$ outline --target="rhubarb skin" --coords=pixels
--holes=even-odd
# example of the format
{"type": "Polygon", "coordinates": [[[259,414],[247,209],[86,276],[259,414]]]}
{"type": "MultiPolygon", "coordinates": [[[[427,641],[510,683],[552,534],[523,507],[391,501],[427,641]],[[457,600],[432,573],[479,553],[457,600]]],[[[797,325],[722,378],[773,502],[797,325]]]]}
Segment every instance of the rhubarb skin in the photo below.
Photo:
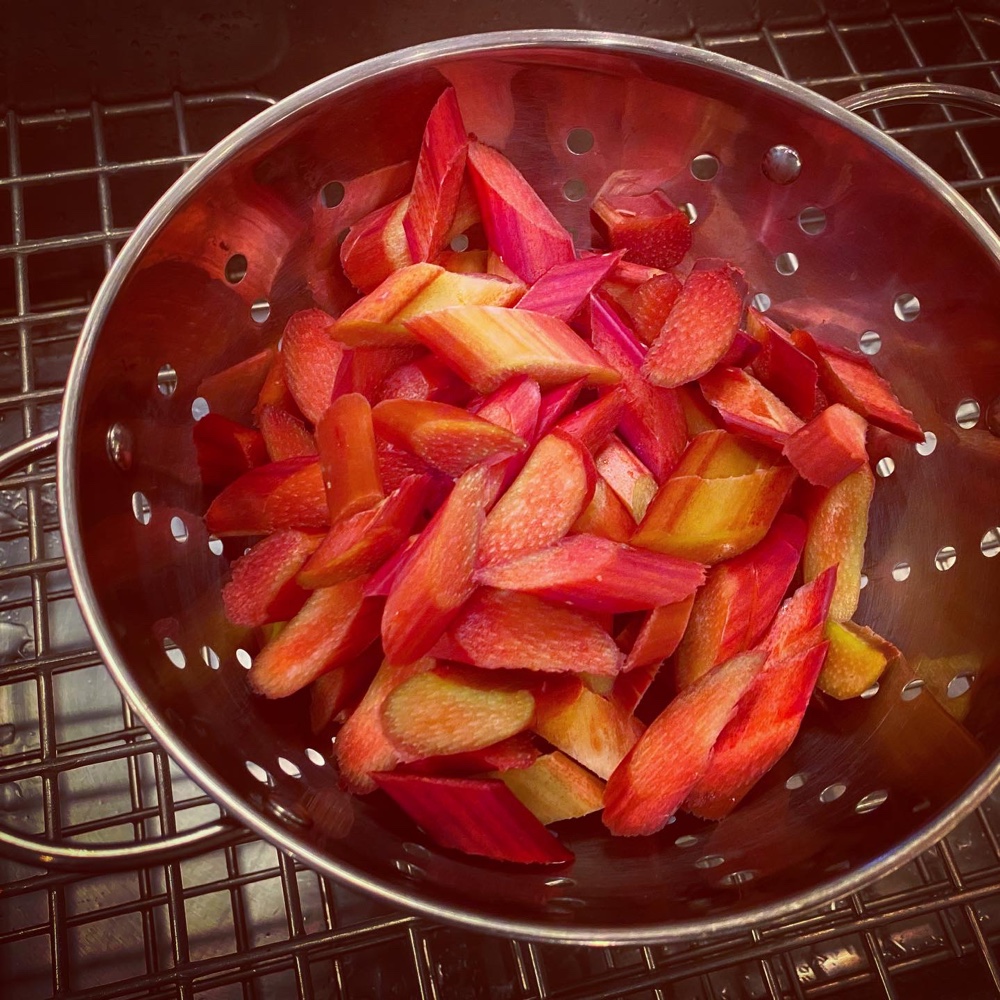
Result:
{"type": "Polygon", "coordinates": [[[865,419],[840,403],[834,403],[791,435],[784,444],[783,453],[802,478],[815,485],[829,488],[835,486],[848,475],[866,463],[868,459],[865,442],[867,426],[865,419]]]}
{"type": "Polygon", "coordinates": [[[854,615],[860,598],[862,568],[868,528],[868,516],[876,479],[867,463],[829,490],[818,490],[812,500],[807,518],[808,530],[803,557],[803,570],[806,581],[814,579],[831,566],[837,566],[837,582],[830,613],[835,621],[846,621],[854,615]]]}
{"type": "Polygon", "coordinates": [[[671,701],[647,729],[611,775],[605,789],[604,823],[614,835],[633,836],[654,834],[665,826],[707,770],[714,746],[720,734],[735,715],[739,704],[763,666],[765,658],[761,653],[744,653],[711,671],[671,701]]]}
{"type": "Polygon", "coordinates": [[[604,783],[558,750],[541,756],[527,768],[511,769],[494,775],[501,780],[541,823],[546,825],[568,819],[578,818],[600,810],[603,806],[604,783]]]}
{"type": "Polygon", "coordinates": [[[750,306],[747,313],[747,332],[761,344],[760,352],[752,359],[752,371],[756,378],[789,406],[800,418],[807,420],[815,415],[818,383],[818,369],[814,360],[795,346],[786,332],[775,323],[750,306]]]}
{"type": "Polygon", "coordinates": [[[385,498],[381,480],[373,422],[372,409],[367,399],[359,393],[348,393],[340,396],[330,404],[318,423],[316,436],[331,522],[331,524],[373,507],[385,498]]]}
{"type": "Polygon", "coordinates": [[[468,166],[490,246],[522,281],[532,284],[554,266],[571,262],[576,256],[571,236],[550,212],[531,186],[503,154],[479,142],[471,142],[468,152],[468,166]]]}
{"type": "Polygon", "coordinates": [[[692,594],[684,600],[655,607],[644,616],[627,655],[624,667],[625,672],[659,663],[675,653],[687,630],[696,596],[692,594]]]}
{"type": "Polygon", "coordinates": [[[650,348],[643,365],[643,372],[653,384],[668,387],[678,386],[706,375],[728,352],[736,335],[742,315],[746,284],[742,272],[729,264],[702,260],[690,274],[667,317],[663,328],[650,348]]]}
{"type": "Polygon", "coordinates": [[[376,782],[431,838],[444,847],[501,861],[526,864],[558,864],[573,860],[573,856],[514,795],[501,780],[486,778],[463,778],[391,773],[380,773],[373,776],[376,782]]]}
{"type": "Polygon", "coordinates": [[[495,391],[506,380],[516,375],[529,375],[544,389],[583,377],[589,386],[614,385],[621,379],[572,329],[555,317],[530,311],[489,306],[458,306],[414,317],[406,321],[406,327],[417,339],[440,357],[479,393],[495,391]]]}
{"type": "Polygon", "coordinates": [[[890,662],[900,655],[899,650],[891,643],[869,628],[850,621],[842,623],[830,620],[825,623],[825,637],[829,644],[828,653],[817,683],[821,691],[839,701],[857,697],[870,688],[881,676],[890,662]]]}
{"type": "Polygon", "coordinates": [[[620,252],[584,257],[551,267],[531,287],[515,307],[551,315],[568,324],[579,314],[593,292],[611,273],[622,256],[620,252]]]}
{"type": "Polygon", "coordinates": [[[780,449],[796,431],[803,427],[803,421],[776,396],[755,379],[740,368],[717,368],[698,381],[705,400],[717,410],[725,427],[760,443],[780,449]]]}

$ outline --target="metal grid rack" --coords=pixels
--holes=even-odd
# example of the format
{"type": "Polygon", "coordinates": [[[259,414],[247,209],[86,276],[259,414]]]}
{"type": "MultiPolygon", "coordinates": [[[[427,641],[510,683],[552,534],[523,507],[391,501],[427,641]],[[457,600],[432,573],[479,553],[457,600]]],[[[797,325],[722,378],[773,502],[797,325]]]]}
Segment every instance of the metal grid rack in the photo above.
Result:
{"type": "MultiPolygon", "coordinates": [[[[976,997],[1000,997],[1000,796],[917,861],[857,894],[783,926],[752,928],[735,938],[670,947],[595,949],[504,941],[428,924],[324,880],[257,840],[164,866],[106,876],[70,876],[0,861],[0,982],[9,997],[237,999],[419,997],[423,1000],[654,1000],[976,997]]],[[[68,365],[90,299],[121,244],[152,201],[201,152],[271,100],[242,91],[6,117],[0,133],[0,447],[55,426],[68,365]]],[[[202,822],[219,812],[206,795],[170,763],[123,702],[93,649],[74,602],[61,551],[51,461],[0,481],[0,823],[23,831],[106,840],[140,838],[202,822]]],[[[925,79],[1000,90],[1000,19],[951,9],[943,14],[805,26],[683,39],[773,70],[835,98],[884,83],[925,79]]],[[[994,226],[1000,227],[1000,122],[938,108],[876,114],[876,121],[950,180],[994,226]]]]}

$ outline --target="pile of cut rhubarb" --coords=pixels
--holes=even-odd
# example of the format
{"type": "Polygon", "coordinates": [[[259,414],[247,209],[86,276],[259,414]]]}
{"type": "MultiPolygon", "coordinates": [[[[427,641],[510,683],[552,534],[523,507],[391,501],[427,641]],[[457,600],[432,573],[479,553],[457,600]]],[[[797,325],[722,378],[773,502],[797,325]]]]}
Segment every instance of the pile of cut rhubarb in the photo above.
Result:
{"type": "Polygon", "coordinates": [[[791,746],[816,687],[837,700],[861,695],[897,653],[889,642],[850,619],[857,608],[873,478],[865,445],[869,425],[919,443],[924,433],[865,357],[783,328],[748,306],[745,277],[732,262],[690,259],[692,227],[660,188],[666,178],[652,170],[621,170],[610,175],[591,206],[597,251],[581,251],[512,162],[465,131],[454,89],[447,89],[431,111],[408,193],[379,205],[380,184],[398,185],[399,166],[357,179],[346,193],[374,210],[352,222],[337,264],[360,294],[338,317],[314,308],[291,316],[279,344],[205,381],[206,400],[251,390],[257,400],[251,427],[212,411],[194,426],[203,479],[214,496],[204,518],[212,534],[254,541],[234,563],[222,596],[231,622],[260,630],[261,646],[247,675],[253,691],[272,699],[309,689],[312,727],[331,736],[340,779],[354,793],[386,794],[439,845],[521,864],[564,862],[573,855],[545,826],[598,811],[612,835],[653,835],[681,808],[707,820],[726,816],[791,746]]]}

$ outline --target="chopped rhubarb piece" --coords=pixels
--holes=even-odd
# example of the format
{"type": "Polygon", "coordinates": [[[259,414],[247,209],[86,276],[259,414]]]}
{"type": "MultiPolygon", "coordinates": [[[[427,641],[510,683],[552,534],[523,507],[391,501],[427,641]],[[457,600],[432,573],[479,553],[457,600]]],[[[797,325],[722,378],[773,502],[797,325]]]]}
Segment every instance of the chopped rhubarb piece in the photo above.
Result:
{"type": "Polygon", "coordinates": [[[756,648],[767,654],[769,658],[783,656],[794,648],[798,648],[804,644],[815,644],[822,640],[822,631],[830,610],[837,577],[837,567],[833,566],[823,572],[813,580],[800,586],[781,606],[770,627],[756,648]]]}
{"type": "Polygon", "coordinates": [[[382,723],[385,733],[406,760],[481,749],[528,729],[535,716],[535,699],[529,691],[496,681],[478,671],[440,668],[409,678],[393,690],[382,705],[382,723]]]}
{"type": "Polygon", "coordinates": [[[581,378],[556,387],[543,394],[541,398],[536,430],[536,438],[540,439],[555,427],[561,417],[570,410],[585,385],[586,380],[581,378]]]}
{"type": "Polygon", "coordinates": [[[325,231],[328,238],[335,243],[337,234],[346,226],[350,226],[379,208],[394,201],[407,193],[411,188],[414,176],[415,163],[412,159],[403,161],[354,177],[343,185],[344,189],[340,202],[334,206],[322,204],[321,218],[329,222],[329,228],[325,231]]]}
{"type": "Polygon", "coordinates": [[[644,727],[637,719],[614,702],[594,692],[577,678],[556,678],[538,694],[535,731],[547,741],[602,778],[607,778],[640,737],[644,727]]]}
{"type": "Polygon", "coordinates": [[[776,396],[740,368],[718,368],[701,378],[699,384],[704,397],[719,413],[726,428],[769,446],[781,448],[791,435],[803,426],[803,422],[776,396]]]}
{"type": "Polygon", "coordinates": [[[623,657],[611,638],[594,617],[567,608],[549,604],[531,595],[480,588],[461,610],[436,650],[442,657],[490,669],[506,668],[553,672],[590,672],[596,674],[616,674],[621,668],[623,657]]]}
{"type": "Polygon", "coordinates": [[[653,343],[663,328],[669,314],[675,303],[682,288],[682,283],[674,274],[667,272],[654,275],[634,288],[623,302],[637,336],[642,342],[648,345],[653,343]]]}
{"type": "Polygon", "coordinates": [[[517,453],[527,447],[524,439],[496,424],[457,407],[441,402],[396,399],[379,402],[372,412],[375,431],[381,439],[412,452],[429,465],[456,478],[473,465],[488,459],[497,460],[517,453]]]}
{"type": "Polygon", "coordinates": [[[600,449],[617,426],[625,411],[626,400],[624,395],[617,386],[593,402],[578,409],[560,421],[555,428],[576,439],[592,454],[600,449]]]}
{"type": "Polygon", "coordinates": [[[448,271],[459,274],[486,274],[488,263],[488,251],[480,249],[460,251],[445,250],[435,256],[431,261],[448,271]]]}
{"type": "Polygon", "coordinates": [[[502,772],[530,767],[541,755],[535,744],[535,739],[530,732],[522,732],[484,748],[452,754],[424,758],[400,765],[399,772],[459,776],[482,775],[486,772],[502,772]]]}
{"type": "Polygon", "coordinates": [[[734,340],[742,315],[746,286],[742,272],[728,264],[702,260],[688,277],[659,335],[650,348],[643,366],[644,372],[653,384],[669,387],[677,386],[705,375],[726,355],[734,340]]]}
{"type": "Polygon", "coordinates": [[[335,586],[314,590],[302,608],[277,637],[268,643],[254,659],[249,674],[249,683],[254,691],[269,698],[286,697],[305,687],[323,673],[351,660],[371,644],[378,636],[381,600],[363,597],[363,580],[353,579],[335,586]]]}
{"type": "Polygon", "coordinates": [[[524,294],[524,285],[485,275],[456,274],[429,263],[421,263],[395,271],[370,293],[345,310],[336,322],[331,335],[349,346],[389,346],[412,345],[417,342],[406,326],[406,321],[415,317],[453,307],[468,305],[506,307],[514,304],[524,294]]]}
{"type": "Polygon", "coordinates": [[[297,578],[300,585],[309,588],[329,586],[347,579],[369,573],[381,566],[405,542],[423,511],[431,482],[429,476],[410,476],[403,480],[399,487],[384,500],[372,508],[338,520],[302,568],[297,578]]]}
{"type": "Polygon", "coordinates": [[[206,400],[210,413],[241,423],[248,422],[277,352],[272,346],[236,364],[202,380],[197,389],[197,395],[206,400]]]}
{"type": "Polygon", "coordinates": [[[199,469],[204,485],[210,488],[225,486],[253,468],[266,463],[268,458],[265,442],[260,432],[217,414],[209,413],[195,423],[192,431],[199,469]]]}
{"type": "Polygon", "coordinates": [[[625,670],[615,678],[610,699],[624,711],[633,714],[656,679],[661,666],[660,660],[655,662],[625,670]]]}
{"type": "Polygon", "coordinates": [[[366,793],[374,790],[376,786],[371,776],[373,772],[388,771],[401,761],[401,755],[385,734],[382,723],[381,709],[384,701],[395,688],[409,678],[434,667],[435,661],[430,658],[423,658],[411,663],[397,665],[387,661],[382,662],[359,705],[340,729],[334,744],[340,775],[349,790],[358,793],[366,793]]]}
{"type": "MultiPolygon", "coordinates": [[[[924,681],[925,689],[950,716],[959,722],[964,722],[972,707],[974,697],[978,706],[983,704],[977,696],[977,677],[982,676],[983,659],[980,653],[970,652],[936,657],[918,654],[911,663],[913,674],[924,681]]],[[[892,666],[902,662],[902,657],[892,657],[892,666]]]]}
{"type": "Polygon", "coordinates": [[[498,254],[491,250],[487,253],[487,262],[486,273],[493,276],[512,282],[519,282],[520,278],[503,260],[498,254]]]}
{"type": "Polygon", "coordinates": [[[301,608],[309,594],[296,583],[296,575],[320,541],[320,537],[291,530],[284,530],[273,533],[256,544],[233,564],[231,580],[222,588],[222,597],[227,619],[234,624],[253,627],[293,618],[301,608]]]}
{"type": "Polygon", "coordinates": [[[468,164],[490,246],[523,282],[533,283],[552,267],[575,259],[572,237],[558,222],[533,189],[508,159],[496,150],[479,142],[471,142],[468,152],[468,164]]]}
{"type": "Polygon", "coordinates": [[[329,515],[319,462],[314,458],[295,458],[260,466],[249,471],[226,487],[213,501],[204,517],[209,531],[221,536],[261,534],[284,528],[294,528],[305,531],[325,531],[329,526],[329,515]]]}
{"type": "Polygon", "coordinates": [[[318,422],[316,434],[330,515],[331,523],[372,508],[384,498],[379,466],[373,423],[372,409],[367,399],[359,393],[349,393],[340,396],[330,404],[318,422]]]}
{"type": "Polygon", "coordinates": [[[657,664],[675,653],[684,636],[692,613],[692,608],[698,596],[693,594],[686,599],[654,608],[647,613],[626,657],[624,671],[631,671],[637,668],[657,664]]]}
{"type": "Polygon", "coordinates": [[[835,402],[789,437],[785,443],[783,453],[800,475],[809,482],[817,486],[832,487],[865,463],[868,458],[865,445],[867,425],[865,419],[841,404],[835,402]]]}
{"type": "Polygon", "coordinates": [[[694,436],[673,473],[678,476],[698,476],[708,479],[741,476],[760,469],[772,469],[776,461],[773,452],[721,429],[713,429],[694,436]]]}
{"type": "Polygon", "coordinates": [[[590,314],[592,343],[596,351],[621,375],[625,401],[625,411],[619,423],[621,435],[650,470],[659,484],[672,472],[686,446],[688,435],[682,406],[677,390],[651,385],[641,372],[645,349],[612,311],[597,298],[592,297],[590,314]]]}
{"type": "Polygon", "coordinates": [[[641,522],[657,490],[657,481],[650,471],[633,452],[617,436],[612,436],[594,458],[598,473],[628,508],[637,524],[641,522]]]}
{"type": "Polygon", "coordinates": [[[604,783],[558,750],[540,757],[527,768],[510,770],[496,775],[530,811],[539,821],[546,825],[563,820],[580,817],[600,810],[603,805],[604,783]]]}
{"type": "Polygon", "coordinates": [[[867,627],[858,625],[850,621],[845,622],[827,621],[825,627],[825,637],[829,644],[827,655],[818,683],[820,690],[834,698],[841,700],[857,697],[867,690],[878,680],[891,660],[899,656],[899,650],[891,643],[867,627]]]}
{"type": "Polygon", "coordinates": [[[258,394],[253,413],[255,419],[265,406],[274,406],[290,412],[297,411],[297,406],[288,389],[287,383],[284,372],[284,359],[280,351],[272,350],[272,360],[258,394]]]}
{"type": "Polygon", "coordinates": [[[684,803],[686,809],[704,819],[719,819],[729,814],[757,782],[786,752],[796,737],[827,652],[827,642],[821,642],[788,653],[779,659],[770,658],[739,705],[736,715],[721,733],[714,747],[707,769],[690,791],[684,803]]]}
{"type": "Polygon", "coordinates": [[[669,176],[656,170],[620,170],[611,174],[600,189],[592,205],[592,219],[596,228],[613,248],[624,250],[628,260],[667,270],[679,263],[691,247],[692,237],[691,228],[686,214],[668,199],[661,186],[669,176]]]}
{"type": "Polygon", "coordinates": [[[373,211],[351,226],[350,231],[340,248],[340,259],[344,272],[354,286],[364,294],[371,292],[393,272],[413,263],[403,226],[403,220],[409,204],[410,196],[406,196],[373,211]]]}
{"type": "Polygon", "coordinates": [[[310,729],[316,735],[336,721],[343,721],[357,706],[372,681],[381,662],[381,651],[376,644],[352,660],[318,677],[310,687],[310,729]]]}
{"type": "Polygon", "coordinates": [[[390,492],[398,488],[407,477],[415,475],[423,475],[432,474],[433,470],[418,458],[405,450],[397,448],[381,440],[377,440],[377,456],[380,479],[386,492],[390,492]]]}
{"type": "Polygon", "coordinates": [[[541,394],[537,383],[528,376],[515,376],[490,395],[477,403],[475,407],[470,406],[470,411],[523,439],[529,440],[534,437],[537,424],[541,400],[541,394]]]}
{"type": "Polygon", "coordinates": [[[696,383],[677,387],[674,391],[678,397],[684,417],[688,437],[692,438],[703,433],[719,428],[720,423],[716,412],[705,400],[696,383]]]}
{"type": "Polygon", "coordinates": [[[456,307],[417,316],[406,321],[406,326],[417,339],[437,354],[479,392],[491,392],[512,376],[522,374],[532,376],[543,388],[583,377],[592,386],[615,384],[620,378],[581,338],[559,319],[532,311],[473,305],[456,307]]]}
{"type": "Polygon", "coordinates": [[[736,713],[739,704],[763,666],[765,657],[759,653],[744,653],[711,671],[672,700],[647,729],[611,775],[605,789],[604,823],[614,835],[632,836],[656,833],[669,821],[707,770],[717,738],[736,713]]]}
{"type": "Polygon", "coordinates": [[[634,532],[636,524],[631,512],[603,478],[599,476],[596,481],[592,498],[570,529],[570,534],[590,534],[616,542],[628,542],[634,532]]]}
{"type": "Polygon", "coordinates": [[[692,595],[705,579],[705,570],[701,565],[589,535],[573,535],[550,547],[482,568],[476,574],[477,581],[486,586],[529,593],[553,602],[600,613],[620,613],[649,609],[683,600],[692,595]]]}
{"type": "Polygon", "coordinates": [[[418,541],[396,579],[388,596],[382,622],[383,649],[392,662],[407,662],[423,655],[433,646],[474,589],[473,572],[483,523],[488,483],[486,469],[473,468],[459,479],[451,493],[422,532],[418,541]]]}
{"type": "Polygon", "coordinates": [[[737,331],[730,349],[720,361],[718,367],[725,368],[734,368],[741,369],[749,365],[761,350],[760,343],[741,329],[737,331]]]}
{"type": "Polygon", "coordinates": [[[714,666],[755,645],[771,623],[798,567],[805,539],[806,528],[800,518],[781,513],[764,540],[748,551],[711,569],[704,586],[695,597],[690,621],[677,654],[677,683],[679,688],[687,687],[714,666]]]}
{"type": "Polygon", "coordinates": [[[818,370],[815,361],[796,347],[783,329],[751,307],[748,311],[747,330],[761,345],[761,349],[752,362],[753,373],[759,381],[781,399],[802,419],[808,419],[815,414],[818,379],[818,370]]]}
{"type": "Polygon", "coordinates": [[[463,179],[468,147],[468,140],[453,86],[448,87],[441,95],[430,112],[425,128],[410,199],[402,221],[411,256],[416,261],[426,261],[443,246],[455,215],[463,179]]]}
{"type": "Polygon", "coordinates": [[[804,331],[793,331],[793,342],[819,364],[821,387],[831,402],[841,403],[858,413],[871,423],[917,443],[924,442],[924,433],[915,420],[912,413],[903,407],[888,384],[875,370],[865,356],[817,341],[804,331]]]}
{"type": "Polygon", "coordinates": [[[478,564],[484,566],[550,545],[564,536],[588,504],[593,493],[596,476],[590,454],[574,439],[553,431],[536,445],[516,479],[488,514],[479,543],[478,564]]]}
{"type": "Polygon", "coordinates": [[[469,399],[470,391],[463,381],[446,365],[431,353],[422,357],[401,365],[394,371],[388,374],[382,382],[373,400],[398,399],[430,400],[460,404],[469,399]]]}
{"type": "Polygon", "coordinates": [[[285,326],[281,347],[284,363],[284,376],[290,392],[303,415],[313,424],[317,423],[331,402],[344,356],[344,347],[331,338],[330,332],[334,319],[317,308],[294,314],[285,326]]]}
{"type": "Polygon", "coordinates": [[[713,564],[740,554],[760,542],[767,533],[795,478],[794,470],[787,467],[774,467],[769,469],[759,469],[745,475],[711,479],[688,475],[672,475],[660,489],[649,505],[646,515],[632,541],[634,545],[701,562],[713,564]]]}
{"type": "Polygon", "coordinates": [[[379,394],[383,383],[402,367],[428,356],[423,348],[418,346],[405,346],[401,347],[381,347],[355,348],[350,351],[349,391],[361,393],[373,403],[382,397],[379,394]]]}
{"type": "Polygon", "coordinates": [[[276,462],[284,459],[315,455],[317,450],[313,436],[300,419],[279,406],[265,405],[258,411],[258,422],[270,462],[276,462]]]}
{"type": "Polygon", "coordinates": [[[378,785],[439,845],[471,854],[503,861],[527,864],[557,864],[573,860],[573,854],[562,846],[499,779],[443,777],[411,774],[379,773],[373,777],[378,785]]]}
{"type": "Polygon", "coordinates": [[[569,324],[580,311],[596,287],[605,280],[621,258],[621,253],[612,253],[582,258],[554,266],[547,271],[534,283],[515,308],[530,310],[554,316],[569,324]]]}
{"type": "Polygon", "coordinates": [[[868,514],[874,490],[874,476],[868,465],[864,465],[829,490],[820,491],[812,504],[807,520],[808,532],[803,557],[803,570],[806,581],[814,579],[831,566],[837,566],[837,583],[829,615],[836,621],[845,621],[851,618],[856,610],[860,596],[862,568],[868,528],[868,514]]]}

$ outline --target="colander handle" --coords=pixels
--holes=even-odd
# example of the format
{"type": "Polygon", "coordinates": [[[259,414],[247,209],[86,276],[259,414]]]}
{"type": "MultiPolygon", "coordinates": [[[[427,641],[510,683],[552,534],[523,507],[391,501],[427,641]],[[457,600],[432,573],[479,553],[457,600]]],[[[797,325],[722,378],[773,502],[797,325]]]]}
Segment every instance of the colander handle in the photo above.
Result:
{"type": "Polygon", "coordinates": [[[848,111],[857,112],[898,104],[923,103],[943,103],[969,110],[1000,116],[1000,95],[988,91],[960,85],[919,82],[891,85],[861,92],[842,99],[836,102],[848,111]]]}
{"type": "MultiPolygon", "coordinates": [[[[34,866],[83,872],[105,872],[161,864],[235,842],[249,835],[245,828],[226,817],[194,828],[166,836],[138,841],[97,844],[45,839],[21,834],[0,826],[0,856],[34,866]]],[[[28,465],[51,451],[57,443],[58,431],[52,430],[28,439],[0,453],[0,477],[28,465]]]]}

